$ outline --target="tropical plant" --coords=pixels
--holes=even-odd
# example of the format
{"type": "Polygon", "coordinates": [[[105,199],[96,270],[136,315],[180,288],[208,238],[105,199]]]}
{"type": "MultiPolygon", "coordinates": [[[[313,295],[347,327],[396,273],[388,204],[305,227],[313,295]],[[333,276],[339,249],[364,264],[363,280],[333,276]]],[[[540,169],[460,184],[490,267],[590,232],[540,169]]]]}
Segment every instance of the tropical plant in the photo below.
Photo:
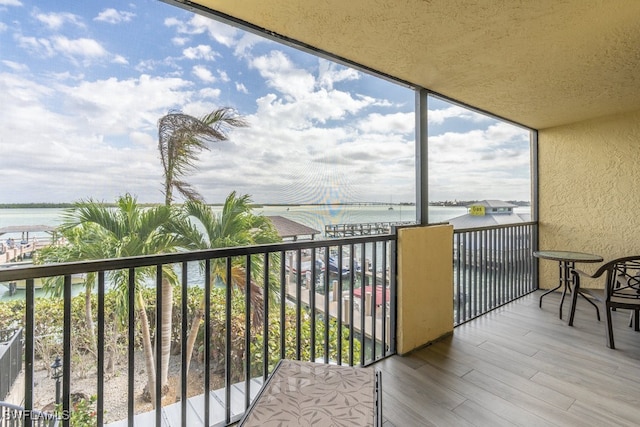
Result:
{"type": "MultiPolygon", "coordinates": [[[[60,229],[65,236],[71,237],[67,245],[52,249],[46,256],[47,260],[68,261],[113,258],[174,252],[176,248],[176,238],[165,228],[173,219],[172,209],[166,205],[144,209],[139,206],[135,198],[128,194],[118,199],[116,208],[112,209],[92,200],[79,202],[66,212],[60,229]]],[[[150,322],[145,309],[146,303],[140,290],[156,278],[156,269],[152,267],[135,269],[133,280],[135,289],[129,289],[129,271],[123,270],[110,272],[110,280],[118,295],[120,314],[125,314],[129,296],[134,296],[136,308],[140,321],[148,382],[147,387],[151,400],[155,404],[155,366],[156,362],[152,346],[150,322]]],[[[162,319],[156,319],[156,335],[162,334],[162,350],[161,383],[164,391],[167,387],[171,340],[171,321],[173,302],[173,284],[177,283],[177,277],[171,265],[162,265],[162,319]]]]}
{"type": "MultiPolygon", "coordinates": [[[[73,402],[72,409],[68,415],[69,425],[76,427],[91,427],[96,425],[97,412],[95,406],[98,397],[95,395],[88,397],[81,395],[76,397],[73,402]]],[[[58,415],[63,413],[63,404],[57,404],[55,411],[58,415]]]]}
{"type": "MultiPolygon", "coordinates": [[[[100,228],[94,224],[87,223],[59,229],[60,236],[69,244],[60,244],[44,247],[39,251],[35,261],[38,264],[42,264],[79,261],[89,259],[100,259],[106,257],[105,246],[96,243],[100,241],[100,228]]],[[[85,321],[89,336],[89,346],[96,356],[96,345],[95,330],[92,311],[91,297],[95,284],[96,274],[92,272],[87,274],[84,281],[85,321]]],[[[44,291],[58,298],[62,297],[64,289],[64,278],[60,276],[44,279],[44,291]]]]}
{"type": "MultiPolygon", "coordinates": [[[[183,180],[184,176],[196,168],[195,162],[202,151],[210,149],[207,143],[228,140],[228,131],[232,128],[248,126],[245,120],[232,109],[227,107],[223,107],[215,110],[199,119],[178,111],[171,112],[158,120],[158,148],[163,169],[165,205],[170,207],[174,198],[174,189],[189,201],[203,200],[201,196],[190,184],[183,180]]],[[[195,339],[190,336],[190,347],[187,365],[189,365],[195,339]]],[[[190,236],[184,240],[195,242],[202,239],[194,236],[190,236]]],[[[200,315],[198,322],[198,327],[202,320],[200,315]]],[[[186,232],[192,230],[185,227],[186,232]]]]}
{"type": "Polygon", "coordinates": [[[174,189],[188,200],[201,200],[199,193],[188,183],[182,179],[187,173],[195,169],[195,163],[200,152],[209,149],[207,143],[227,140],[227,133],[231,128],[248,126],[246,122],[232,108],[224,107],[215,110],[199,119],[180,112],[171,112],[158,120],[158,145],[163,169],[165,204],[170,205],[174,200],[174,189]]]}
{"type": "MultiPolygon", "coordinates": [[[[200,250],[225,247],[244,246],[276,242],[281,240],[271,221],[267,217],[253,214],[251,210],[251,200],[249,195],[237,196],[234,190],[226,199],[221,214],[215,214],[210,207],[199,201],[187,201],[183,207],[182,221],[173,221],[171,227],[179,241],[179,245],[186,250],[200,250]]],[[[259,323],[262,313],[262,289],[257,284],[255,278],[262,277],[262,265],[256,257],[250,257],[251,267],[251,277],[250,282],[254,321],[259,323]]],[[[246,263],[244,259],[233,258],[231,268],[231,286],[244,294],[247,286],[246,263]]],[[[204,315],[204,300],[194,315],[187,342],[187,352],[185,356],[187,363],[187,375],[194,346],[204,315]]],[[[226,259],[213,259],[210,266],[211,283],[222,283],[228,285],[226,259]]]]}

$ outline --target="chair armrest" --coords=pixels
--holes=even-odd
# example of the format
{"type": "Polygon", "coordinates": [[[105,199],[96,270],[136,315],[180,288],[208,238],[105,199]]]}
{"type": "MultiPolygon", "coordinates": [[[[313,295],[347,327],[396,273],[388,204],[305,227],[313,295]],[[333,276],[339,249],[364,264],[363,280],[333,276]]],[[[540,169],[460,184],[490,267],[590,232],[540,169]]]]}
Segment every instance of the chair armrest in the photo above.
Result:
{"type": "Polygon", "coordinates": [[[574,268],[571,270],[572,274],[574,274],[586,276],[592,278],[593,278],[590,274],[581,270],[574,268]]]}
{"type": "Polygon", "coordinates": [[[578,276],[583,276],[594,279],[599,277],[607,270],[600,269],[595,272],[592,274],[590,274],[586,272],[579,269],[573,268],[572,267],[571,272],[572,274],[578,276]]]}
{"type": "Polygon", "coordinates": [[[615,260],[604,264],[597,269],[594,273],[590,274],[586,272],[579,269],[573,268],[572,271],[577,273],[577,275],[581,275],[590,278],[594,279],[599,277],[603,275],[603,274],[611,269],[615,264],[615,260]]]}

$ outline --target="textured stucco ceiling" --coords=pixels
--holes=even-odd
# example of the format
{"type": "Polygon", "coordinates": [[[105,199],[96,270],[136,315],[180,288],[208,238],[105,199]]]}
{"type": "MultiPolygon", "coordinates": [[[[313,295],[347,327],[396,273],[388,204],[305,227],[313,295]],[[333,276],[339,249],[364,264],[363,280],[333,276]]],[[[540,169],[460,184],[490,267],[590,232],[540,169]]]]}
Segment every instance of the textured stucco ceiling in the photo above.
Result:
{"type": "Polygon", "coordinates": [[[310,0],[197,0],[203,6],[430,90],[478,108],[536,129],[540,129],[628,111],[640,110],[640,0],[310,0]]]}

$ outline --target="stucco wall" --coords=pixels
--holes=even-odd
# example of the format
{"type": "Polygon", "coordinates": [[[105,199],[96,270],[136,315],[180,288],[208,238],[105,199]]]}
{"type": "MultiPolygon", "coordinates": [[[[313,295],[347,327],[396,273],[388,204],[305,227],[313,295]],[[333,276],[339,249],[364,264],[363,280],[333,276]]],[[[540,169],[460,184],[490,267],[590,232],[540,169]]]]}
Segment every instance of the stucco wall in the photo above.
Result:
{"type": "Polygon", "coordinates": [[[435,225],[433,226],[404,228],[398,230],[398,301],[397,350],[399,354],[404,354],[453,332],[453,227],[449,225],[435,225]]]}
{"type": "MultiPolygon", "coordinates": [[[[608,117],[555,128],[546,129],[539,132],[539,191],[540,249],[571,250],[599,254],[606,260],[625,255],[640,254],[640,110],[633,113],[608,117]]],[[[547,288],[557,282],[557,263],[542,260],[540,264],[540,287],[547,288]]],[[[599,264],[581,264],[579,268],[592,272],[599,264]]],[[[587,286],[602,286],[601,282],[589,282],[587,286]]]]}

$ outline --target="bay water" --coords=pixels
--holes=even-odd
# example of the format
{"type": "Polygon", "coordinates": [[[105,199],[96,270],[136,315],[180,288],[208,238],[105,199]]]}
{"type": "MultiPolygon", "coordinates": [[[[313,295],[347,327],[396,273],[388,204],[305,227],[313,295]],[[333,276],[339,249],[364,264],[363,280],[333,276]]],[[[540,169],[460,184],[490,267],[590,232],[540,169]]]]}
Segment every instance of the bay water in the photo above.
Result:
{"type": "MultiPolygon", "coordinates": [[[[391,222],[416,221],[416,207],[409,205],[284,205],[269,205],[254,208],[254,213],[269,216],[282,216],[320,231],[324,233],[324,226],[331,224],[391,222]]],[[[11,226],[26,226],[43,225],[56,227],[63,221],[64,208],[6,208],[0,210],[0,228],[11,226]]],[[[429,223],[442,222],[467,213],[467,208],[460,206],[430,206],[429,211],[429,223]]],[[[29,237],[47,237],[46,233],[37,233],[29,237]]],[[[222,206],[213,206],[212,209],[217,213],[222,211],[222,206]]],[[[0,240],[9,237],[17,238],[15,234],[11,236],[7,235],[0,236],[0,240]]]]}
{"type": "MultiPolygon", "coordinates": [[[[254,208],[254,213],[267,216],[281,216],[300,223],[317,230],[323,234],[325,225],[360,223],[391,222],[403,222],[416,221],[416,207],[408,205],[269,205],[254,208]]],[[[32,226],[41,225],[56,227],[62,223],[64,216],[65,208],[5,208],[0,210],[0,228],[12,226],[32,226]]],[[[467,209],[462,206],[431,206],[429,210],[429,223],[445,222],[450,219],[467,213],[467,209]]],[[[24,291],[19,290],[13,295],[9,295],[8,288],[0,285],[0,301],[9,299],[24,298],[24,291]]],[[[189,269],[189,275],[198,277],[202,275],[199,266],[195,262],[189,269]]],[[[42,232],[28,234],[30,238],[35,237],[44,240],[52,238],[49,234],[42,232]]],[[[22,237],[20,233],[8,233],[0,236],[2,241],[10,237],[18,240],[22,237]]],[[[82,291],[82,285],[75,285],[73,293],[76,294],[82,291]]],[[[212,206],[213,211],[217,213],[222,212],[222,206],[212,206]]],[[[45,296],[39,288],[36,292],[37,296],[45,296]]]]}

